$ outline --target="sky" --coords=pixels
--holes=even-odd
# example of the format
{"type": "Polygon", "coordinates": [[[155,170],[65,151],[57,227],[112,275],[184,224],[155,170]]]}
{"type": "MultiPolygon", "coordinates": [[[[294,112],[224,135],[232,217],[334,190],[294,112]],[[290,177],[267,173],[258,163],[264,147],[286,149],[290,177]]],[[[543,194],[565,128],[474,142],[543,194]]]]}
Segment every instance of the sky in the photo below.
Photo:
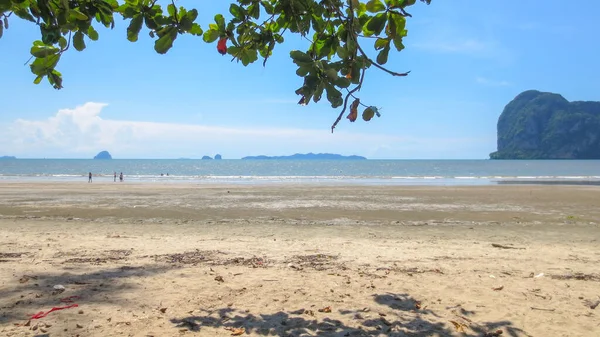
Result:
{"type": "MultiPolygon", "coordinates": [[[[107,150],[116,158],[198,158],[219,153],[227,160],[250,155],[286,155],[295,153],[324,152],[362,155],[372,159],[486,159],[496,148],[496,122],[505,105],[522,91],[533,89],[559,93],[569,100],[600,100],[598,88],[600,49],[596,35],[600,28],[596,15],[600,10],[600,2],[588,0],[567,5],[563,0],[517,1],[433,0],[430,6],[420,3],[412,7],[407,25],[406,50],[390,54],[387,67],[399,72],[412,71],[408,77],[393,77],[375,69],[368,70],[360,97],[363,103],[380,107],[382,116],[367,123],[359,119],[353,124],[344,117],[332,135],[330,128],[341,109],[332,109],[326,100],[304,106],[297,105],[299,97],[293,92],[303,84],[289,56],[289,50],[306,50],[308,42],[289,34],[264,67],[260,61],[247,67],[217,53],[215,44],[205,44],[200,37],[180,36],[166,56],[157,54],[145,29],[137,43],[126,41],[126,23],[118,17],[114,31],[96,26],[101,36],[97,42],[87,41],[87,48],[82,52],[71,50],[64,55],[58,68],[64,76],[63,90],[55,90],[45,80],[39,85],[33,84],[34,76],[26,65],[32,41],[39,39],[39,32],[33,24],[12,18],[0,42],[0,155],[12,155],[22,158],[91,158],[100,151],[107,150]]],[[[205,29],[216,13],[228,14],[229,1],[203,1],[197,22],[205,29]]],[[[176,4],[193,8],[197,1],[181,0],[176,4]]]]}

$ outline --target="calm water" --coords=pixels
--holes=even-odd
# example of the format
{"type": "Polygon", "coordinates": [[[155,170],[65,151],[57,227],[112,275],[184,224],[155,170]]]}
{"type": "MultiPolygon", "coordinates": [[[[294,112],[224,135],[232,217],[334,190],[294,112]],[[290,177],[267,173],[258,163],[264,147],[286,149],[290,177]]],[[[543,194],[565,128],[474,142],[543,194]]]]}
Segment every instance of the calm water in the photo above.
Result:
{"type": "Polygon", "coordinates": [[[400,185],[454,185],[495,184],[504,182],[561,181],[596,183],[600,184],[600,161],[502,161],[480,160],[366,160],[360,161],[268,160],[119,160],[29,159],[0,160],[0,181],[87,181],[87,174],[90,170],[94,175],[95,182],[112,182],[114,170],[118,173],[123,172],[127,182],[142,182],[220,184],[311,183],[342,183],[400,185]]]}

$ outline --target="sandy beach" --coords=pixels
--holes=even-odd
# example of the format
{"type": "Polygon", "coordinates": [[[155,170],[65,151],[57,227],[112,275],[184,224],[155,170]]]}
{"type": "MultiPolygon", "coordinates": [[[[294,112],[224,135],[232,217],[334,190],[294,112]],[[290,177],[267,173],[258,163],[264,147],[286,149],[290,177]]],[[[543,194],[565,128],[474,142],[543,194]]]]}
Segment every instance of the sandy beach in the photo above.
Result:
{"type": "Polygon", "coordinates": [[[600,187],[521,185],[456,187],[402,187],[287,185],[237,186],[107,183],[0,183],[0,336],[483,336],[597,336],[600,323],[600,187]]]}

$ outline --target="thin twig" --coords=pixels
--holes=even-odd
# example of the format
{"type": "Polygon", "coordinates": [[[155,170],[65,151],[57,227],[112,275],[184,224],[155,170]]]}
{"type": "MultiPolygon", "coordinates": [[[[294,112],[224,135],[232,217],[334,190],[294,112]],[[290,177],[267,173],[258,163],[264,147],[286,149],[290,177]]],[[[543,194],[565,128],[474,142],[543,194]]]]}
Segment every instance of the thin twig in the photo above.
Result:
{"type": "Polygon", "coordinates": [[[349,99],[355,92],[360,90],[362,86],[366,69],[362,69],[361,79],[360,79],[359,83],[356,87],[349,91],[344,100],[344,104],[342,110],[333,124],[331,128],[333,134],[335,128],[340,121],[347,108],[347,104],[349,99]]]}
{"type": "Polygon", "coordinates": [[[532,310],[547,311],[552,312],[556,310],[556,309],[539,308],[537,307],[531,307],[532,310]]]}
{"type": "Polygon", "coordinates": [[[358,42],[357,43],[357,47],[358,49],[365,58],[374,66],[393,76],[406,76],[411,72],[409,71],[404,73],[400,73],[392,71],[378,64],[368,57],[358,42]]]}

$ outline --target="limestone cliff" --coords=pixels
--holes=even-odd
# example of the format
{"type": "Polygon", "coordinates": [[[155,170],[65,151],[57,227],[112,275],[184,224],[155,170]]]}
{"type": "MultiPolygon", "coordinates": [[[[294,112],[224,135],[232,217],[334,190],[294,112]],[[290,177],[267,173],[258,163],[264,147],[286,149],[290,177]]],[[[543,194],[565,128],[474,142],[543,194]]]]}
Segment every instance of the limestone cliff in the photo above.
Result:
{"type": "Polygon", "coordinates": [[[490,159],[600,159],[600,102],[586,102],[580,101],[570,102],[558,94],[529,90],[520,94],[505,107],[498,121],[497,128],[497,151],[490,154],[490,159]]]}

